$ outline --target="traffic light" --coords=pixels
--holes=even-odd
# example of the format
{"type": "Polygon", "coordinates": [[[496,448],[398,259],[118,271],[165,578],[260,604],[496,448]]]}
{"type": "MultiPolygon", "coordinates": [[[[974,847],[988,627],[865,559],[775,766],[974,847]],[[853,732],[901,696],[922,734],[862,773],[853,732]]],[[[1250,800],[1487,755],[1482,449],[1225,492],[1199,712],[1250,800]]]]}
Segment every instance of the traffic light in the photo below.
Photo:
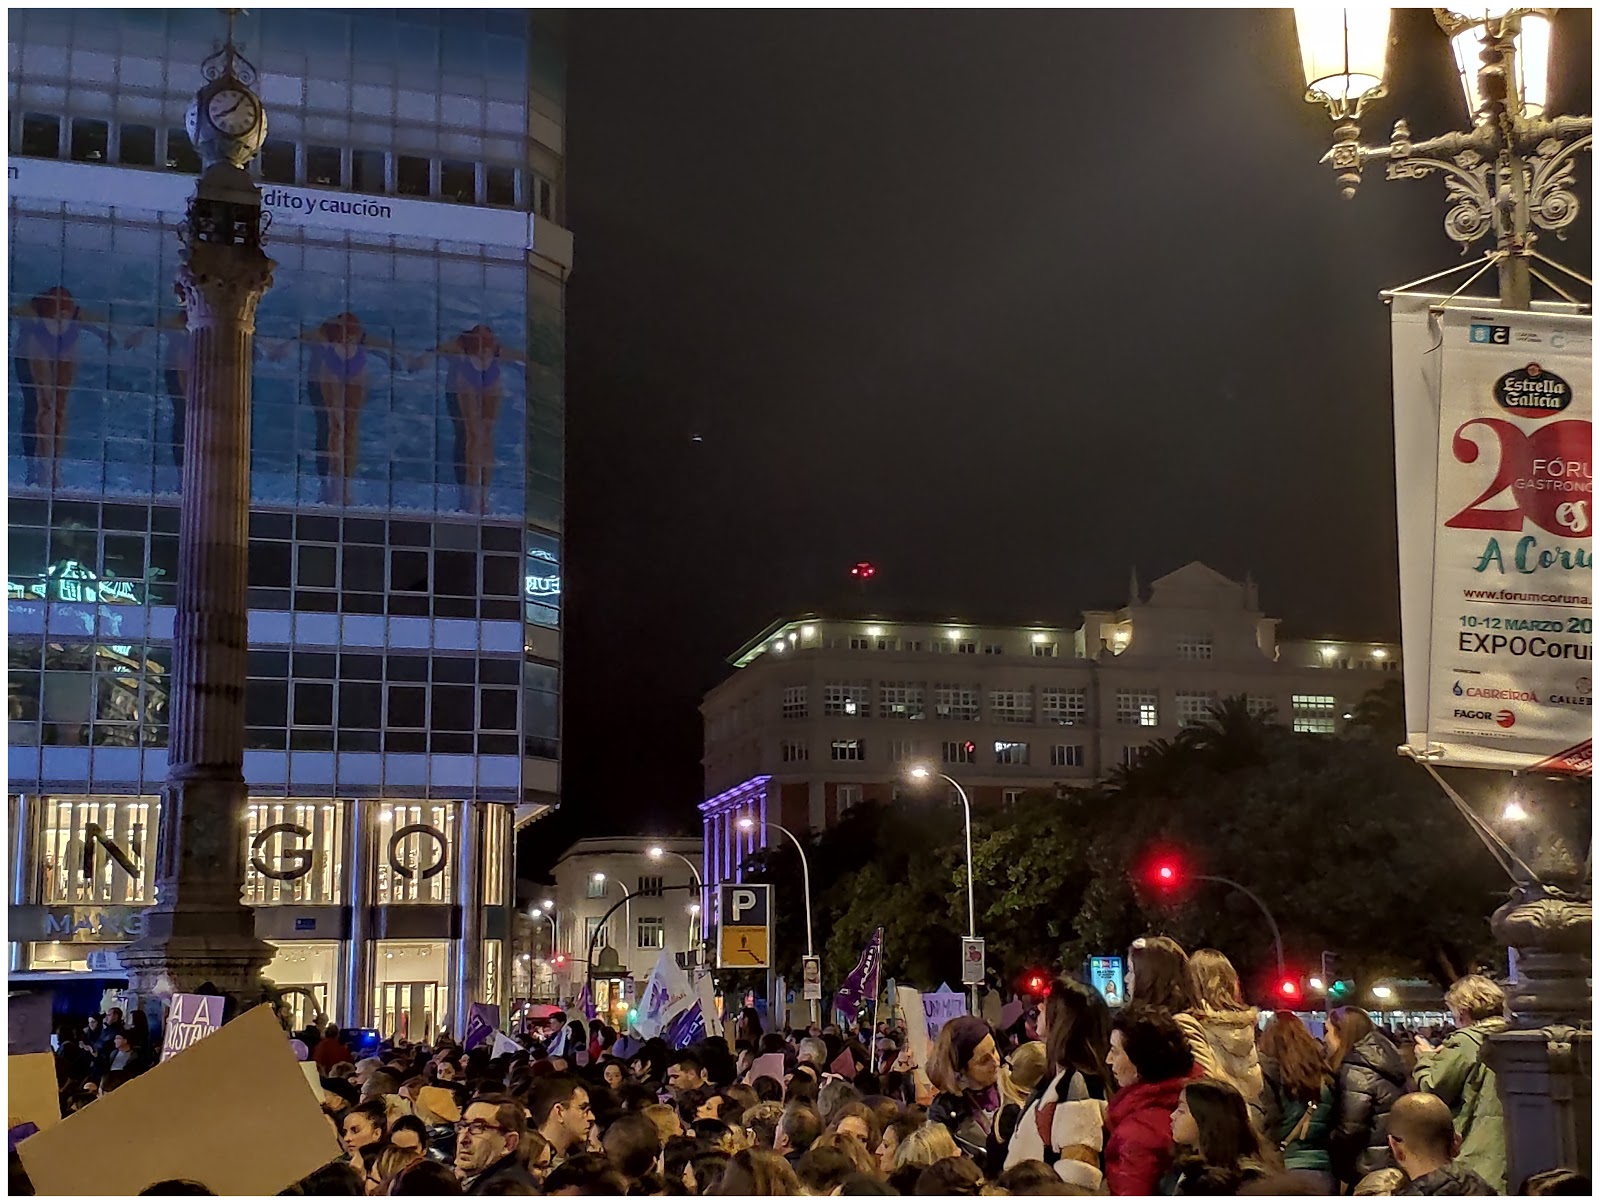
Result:
{"type": "Polygon", "coordinates": [[[1168,853],[1161,853],[1154,856],[1148,864],[1145,875],[1151,885],[1160,890],[1174,890],[1183,885],[1187,876],[1183,863],[1175,855],[1168,853]]]}
{"type": "Polygon", "coordinates": [[[850,575],[860,581],[867,581],[875,577],[877,571],[873,562],[863,561],[855,563],[850,570],[850,575]]]}
{"type": "Polygon", "coordinates": [[[1045,971],[1035,968],[1024,972],[1021,982],[1022,993],[1039,998],[1048,996],[1050,988],[1050,977],[1045,971]]]}
{"type": "Polygon", "coordinates": [[[1285,976],[1277,983],[1277,993],[1280,1000],[1286,1003],[1296,1003],[1300,1001],[1302,994],[1301,987],[1298,979],[1285,976]]]}
{"type": "Polygon", "coordinates": [[[557,953],[554,958],[555,967],[561,968],[565,967],[567,960],[565,953],[557,953]]]}
{"type": "Polygon", "coordinates": [[[1330,999],[1342,999],[1348,996],[1353,988],[1353,984],[1347,980],[1341,980],[1333,981],[1329,986],[1327,993],[1330,999]]]}

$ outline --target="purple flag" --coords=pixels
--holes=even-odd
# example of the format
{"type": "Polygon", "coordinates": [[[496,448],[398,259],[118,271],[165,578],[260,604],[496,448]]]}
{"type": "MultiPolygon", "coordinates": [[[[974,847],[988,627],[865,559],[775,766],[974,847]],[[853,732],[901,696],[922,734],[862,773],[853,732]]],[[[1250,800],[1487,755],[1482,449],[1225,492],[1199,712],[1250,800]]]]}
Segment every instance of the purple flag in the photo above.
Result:
{"type": "Polygon", "coordinates": [[[865,947],[858,962],[834,997],[833,1007],[842,1013],[853,1023],[863,1004],[877,999],[880,989],[881,962],[883,930],[880,926],[874,933],[865,947]]]}
{"type": "Polygon", "coordinates": [[[705,1038],[707,1033],[701,1004],[697,999],[687,1010],[681,1013],[668,1027],[663,1036],[672,1049],[681,1049],[705,1038]]]}
{"type": "Polygon", "coordinates": [[[597,1017],[593,998],[592,985],[586,982],[577,1002],[576,1009],[588,1020],[592,1021],[597,1017]]]}
{"type": "Polygon", "coordinates": [[[498,1029],[500,1018],[499,1006],[475,1002],[470,1005],[463,1045],[464,1050],[470,1050],[489,1041],[494,1031],[498,1029]]]}

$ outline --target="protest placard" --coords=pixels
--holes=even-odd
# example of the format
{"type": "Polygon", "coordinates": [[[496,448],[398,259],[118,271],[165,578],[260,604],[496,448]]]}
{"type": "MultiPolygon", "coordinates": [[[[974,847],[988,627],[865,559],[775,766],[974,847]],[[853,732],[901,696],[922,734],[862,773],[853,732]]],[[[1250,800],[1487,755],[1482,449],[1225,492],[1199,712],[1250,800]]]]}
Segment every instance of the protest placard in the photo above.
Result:
{"type": "Polygon", "coordinates": [[[916,988],[901,986],[896,988],[899,1007],[905,1018],[908,1043],[916,1066],[926,1066],[930,1045],[923,998],[916,988]]]}
{"type": "Polygon", "coordinates": [[[222,1023],[224,1000],[219,996],[191,994],[174,994],[171,1000],[160,1061],[165,1062],[176,1054],[187,1049],[216,1030],[222,1023]]]}
{"type": "Polygon", "coordinates": [[[61,1118],[54,1056],[49,1051],[8,1056],[8,1128],[30,1122],[43,1131],[55,1125],[61,1118]]]}
{"type": "Polygon", "coordinates": [[[134,1196],[154,1182],[178,1177],[200,1182],[219,1195],[271,1196],[341,1155],[333,1129],[307,1088],[272,1007],[262,1004],[175,1057],[134,1078],[90,1106],[22,1142],[16,1149],[39,1196],[134,1196]]]}

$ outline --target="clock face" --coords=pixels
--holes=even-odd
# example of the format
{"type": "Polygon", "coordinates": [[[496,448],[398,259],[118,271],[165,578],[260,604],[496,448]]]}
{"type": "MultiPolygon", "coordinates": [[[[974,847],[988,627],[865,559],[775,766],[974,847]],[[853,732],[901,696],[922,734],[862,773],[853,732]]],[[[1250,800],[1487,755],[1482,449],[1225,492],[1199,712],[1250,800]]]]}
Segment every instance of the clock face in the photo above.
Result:
{"type": "Polygon", "coordinates": [[[235,137],[245,134],[255,126],[259,115],[258,104],[251,94],[235,89],[225,89],[212,96],[207,106],[207,115],[212,125],[223,134],[235,137]]]}

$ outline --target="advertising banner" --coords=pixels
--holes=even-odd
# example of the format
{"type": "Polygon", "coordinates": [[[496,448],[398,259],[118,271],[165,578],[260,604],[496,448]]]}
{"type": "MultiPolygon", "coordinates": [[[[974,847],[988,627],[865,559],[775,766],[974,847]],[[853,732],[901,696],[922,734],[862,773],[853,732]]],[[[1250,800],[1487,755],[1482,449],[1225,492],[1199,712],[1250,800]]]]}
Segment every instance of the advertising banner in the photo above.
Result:
{"type": "Polygon", "coordinates": [[[174,994],[166,1025],[160,1061],[164,1062],[176,1054],[184,1051],[216,1030],[222,1023],[224,1001],[222,997],[192,994],[174,994]]]}
{"type": "Polygon", "coordinates": [[[1118,1008],[1122,1006],[1126,997],[1123,957],[1104,955],[1089,958],[1089,985],[1099,991],[1109,1008],[1118,1008]]]}
{"type": "Polygon", "coordinates": [[[1436,764],[1579,775],[1591,773],[1592,541],[1591,322],[1582,316],[1493,310],[1447,310],[1431,320],[1438,372],[1399,364],[1399,314],[1396,333],[1397,477],[1400,496],[1402,608],[1407,651],[1408,723],[1412,751],[1436,764]],[[1436,417],[1431,448],[1418,447],[1425,425],[1416,412],[1420,387],[1436,382],[1436,417]],[[1434,471],[1432,497],[1424,495],[1411,470],[1426,455],[1434,471]],[[1413,659],[1421,625],[1425,597],[1428,635],[1423,658],[1413,659]],[[1419,536],[1424,515],[1431,528],[1426,552],[1419,536]]]}

